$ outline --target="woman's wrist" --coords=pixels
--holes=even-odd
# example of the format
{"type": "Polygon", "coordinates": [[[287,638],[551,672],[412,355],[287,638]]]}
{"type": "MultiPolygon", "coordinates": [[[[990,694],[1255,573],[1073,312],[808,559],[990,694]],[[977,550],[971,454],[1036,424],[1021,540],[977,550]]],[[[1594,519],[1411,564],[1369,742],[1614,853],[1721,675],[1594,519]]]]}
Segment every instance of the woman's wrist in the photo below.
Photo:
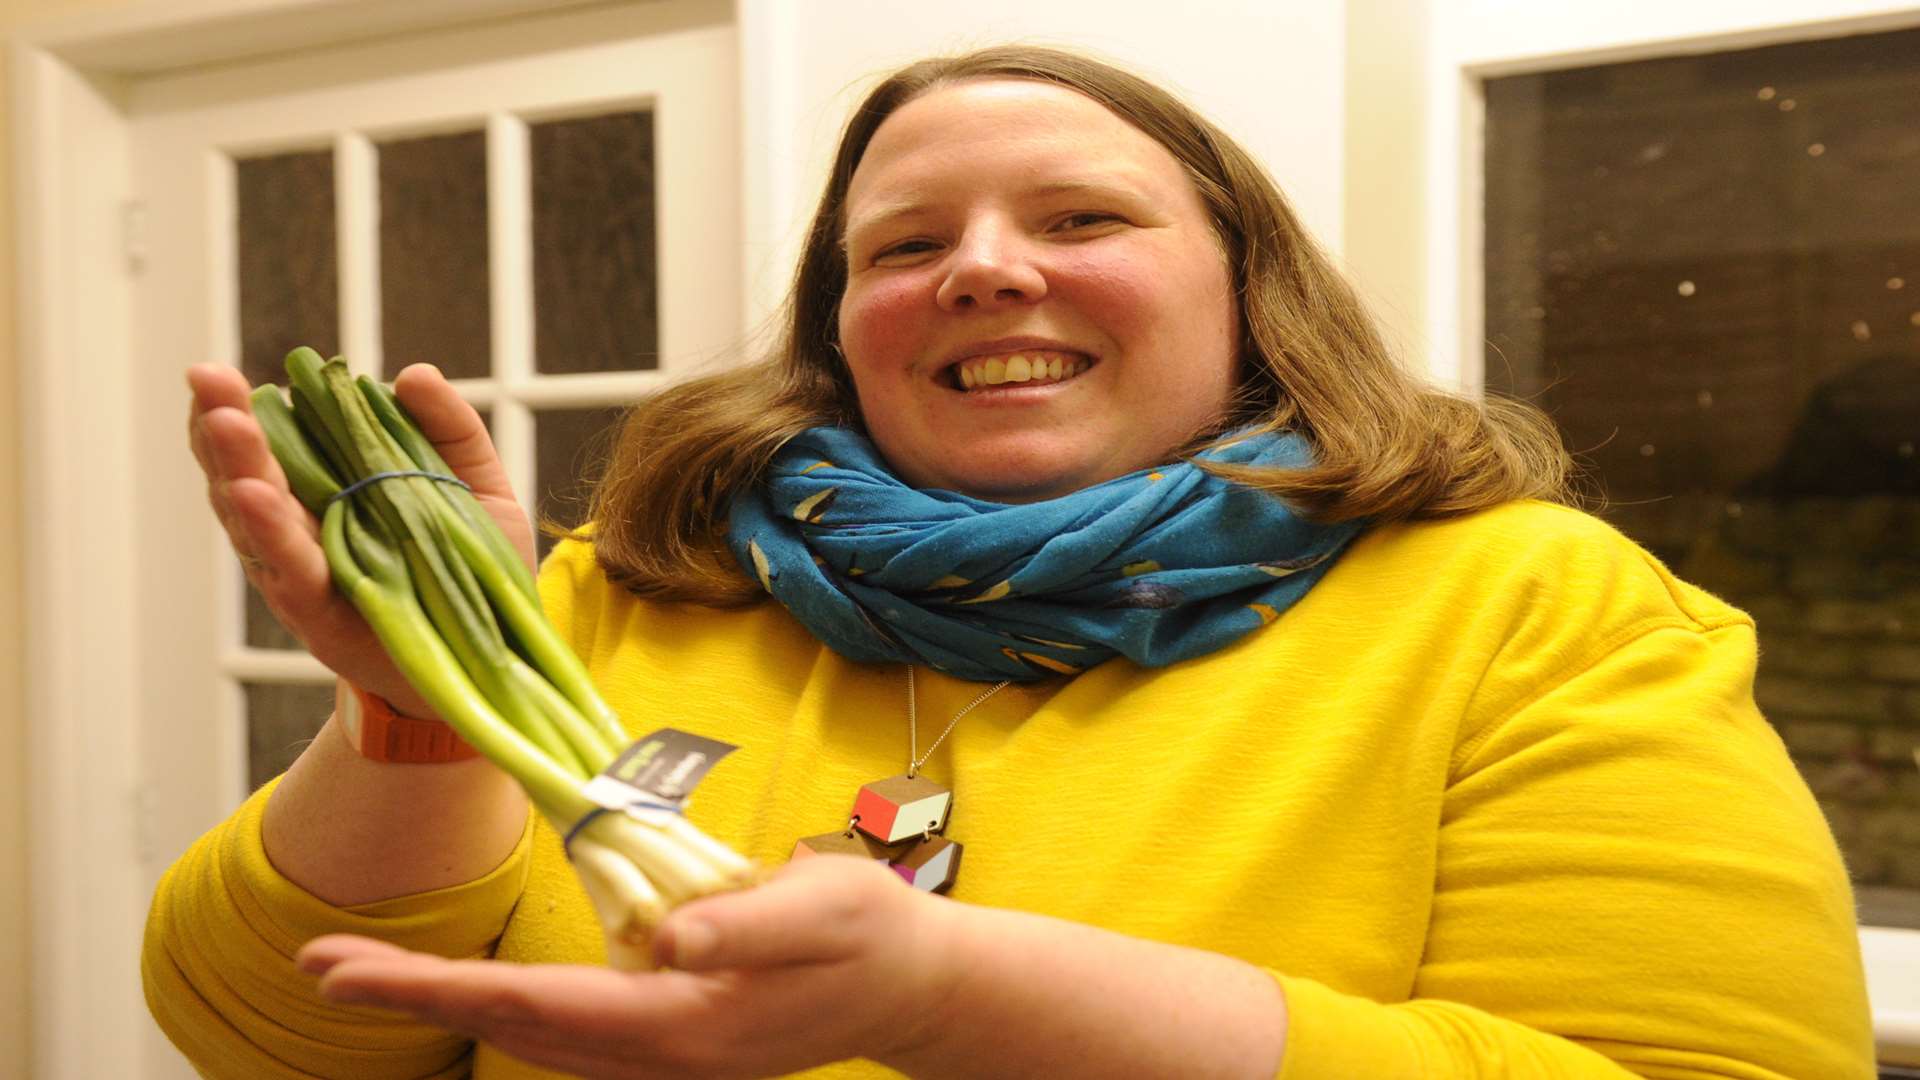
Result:
{"type": "Polygon", "coordinates": [[[1284,994],[1267,971],[1225,955],[1140,939],[1069,921],[927,897],[946,911],[929,911],[923,957],[935,967],[913,1009],[916,1019],[898,1042],[873,1056],[883,1064],[914,1077],[942,1077],[1186,1075],[1271,1077],[1277,1073],[1285,1041],[1287,1015],[1284,994]]]}
{"type": "Polygon", "coordinates": [[[529,803],[517,783],[483,758],[425,768],[374,762],[360,755],[347,741],[336,714],[278,782],[262,815],[262,842],[270,862],[282,875],[330,904],[349,906],[466,883],[489,872],[511,853],[525,827],[529,803]]]}
{"type": "Polygon", "coordinates": [[[336,713],[347,741],[361,756],[373,761],[400,764],[435,764],[462,761],[478,756],[478,752],[463,740],[441,719],[404,714],[385,698],[362,689],[341,678],[336,686],[336,713]]]}

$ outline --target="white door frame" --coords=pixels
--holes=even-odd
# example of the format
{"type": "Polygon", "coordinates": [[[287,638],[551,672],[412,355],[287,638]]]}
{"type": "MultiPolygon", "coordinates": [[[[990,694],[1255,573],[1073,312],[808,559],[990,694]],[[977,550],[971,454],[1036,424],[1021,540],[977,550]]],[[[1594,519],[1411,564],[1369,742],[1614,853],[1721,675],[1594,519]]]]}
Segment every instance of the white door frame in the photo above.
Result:
{"type": "Polygon", "coordinates": [[[581,0],[195,0],[27,28],[10,41],[18,297],[16,340],[22,380],[25,672],[30,958],[34,1003],[26,1074],[51,1080],[154,1076],[167,1056],[141,999],[136,969],[150,883],[141,869],[158,853],[146,851],[138,723],[142,654],[135,605],[144,572],[138,523],[127,510],[141,505],[133,433],[153,409],[184,415],[185,393],[166,401],[136,400],[126,373],[135,362],[131,265],[139,260],[137,222],[128,218],[133,179],[126,87],[140,76],[303,48],[430,31],[587,5],[581,0]]]}
{"type": "MultiPolygon", "coordinates": [[[[1439,381],[1477,391],[1483,387],[1484,296],[1483,215],[1484,82],[1490,78],[1620,62],[1705,53],[1920,26],[1920,5],[1872,0],[1628,0],[1596,5],[1545,5],[1529,0],[1432,0],[1427,78],[1426,250],[1426,338],[1432,347],[1431,372],[1439,381]]],[[[1876,1035],[1889,1058],[1920,1061],[1920,930],[1862,926],[1860,934],[1875,1013],[1876,1035]]]]}

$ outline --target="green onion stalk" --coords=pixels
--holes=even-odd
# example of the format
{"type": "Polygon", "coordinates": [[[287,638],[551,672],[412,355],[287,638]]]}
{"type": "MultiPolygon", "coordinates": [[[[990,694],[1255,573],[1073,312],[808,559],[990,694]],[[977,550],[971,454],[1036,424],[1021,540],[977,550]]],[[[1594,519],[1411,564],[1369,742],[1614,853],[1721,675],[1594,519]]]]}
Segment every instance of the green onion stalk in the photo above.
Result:
{"type": "Polygon", "coordinates": [[[556,831],[572,835],[568,852],[605,932],[610,965],[629,970],[648,967],[652,933],[671,908],[693,898],[749,885],[756,874],[749,861],[702,833],[676,811],[643,808],[606,813],[582,791],[631,741],[577,658],[542,612],[533,576],[520,555],[465,486],[434,478],[453,475],[389,388],[303,346],[286,357],[292,406],[276,385],[255,390],[251,407],[297,498],[321,521],[322,544],[335,585],[363,615],[408,683],[462,738],[519,782],[556,831]],[[380,479],[340,498],[341,491],[370,476],[391,472],[430,473],[380,479]]]}

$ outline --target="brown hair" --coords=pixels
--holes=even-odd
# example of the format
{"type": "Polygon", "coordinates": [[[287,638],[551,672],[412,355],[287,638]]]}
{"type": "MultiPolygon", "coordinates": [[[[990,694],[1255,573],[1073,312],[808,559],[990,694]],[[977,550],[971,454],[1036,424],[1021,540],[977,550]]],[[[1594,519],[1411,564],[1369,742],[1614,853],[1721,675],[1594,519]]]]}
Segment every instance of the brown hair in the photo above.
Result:
{"type": "Polygon", "coordinates": [[[1096,101],[1161,144],[1184,166],[1209,211],[1240,299],[1242,383],[1228,419],[1181,450],[1191,454],[1228,427],[1297,431],[1316,448],[1315,466],[1289,470],[1202,463],[1216,475],[1269,492],[1318,520],[1392,520],[1454,515],[1529,496],[1568,502],[1569,460],[1551,420],[1531,405],[1508,399],[1473,400],[1435,388],[1399,367],[1354,292],[1307,235],[1274,183],[1243,149],[1176,98],[1143,79],[1086,57],[1051,49],[1007,46],[915,63],[892,74],[863,100],[843,134],[825,191],[815,212],[777,340],[758,362],[665,389],[632,408],[590,507],[597,557],[612,580],[641,595],[714,604],[741,603],[764,595],[720,544],[731,496],[757,480],[783,442],[810,426],[861,424],[854,388],[837,349],[837,311],[848,279],[842,242],[846,196],[853,174],[876,130],[896,109],[935,88],[961,80],[1016,77],[1062,85],[1096,101]]]}

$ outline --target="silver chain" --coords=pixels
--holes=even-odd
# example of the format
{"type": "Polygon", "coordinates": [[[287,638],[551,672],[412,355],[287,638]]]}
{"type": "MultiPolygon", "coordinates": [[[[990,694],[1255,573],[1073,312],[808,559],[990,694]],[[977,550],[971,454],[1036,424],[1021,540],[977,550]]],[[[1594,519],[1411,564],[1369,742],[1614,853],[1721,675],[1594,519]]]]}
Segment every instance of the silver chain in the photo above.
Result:
{"type": "Polygon", "coordinates": [[[910,746],[908,777],[912,779],[963,717],[997,693],[1010,685],[1010,680],[1004,680],[983,692],[955,714],[924,755],[919,755],[917,749],[917,713],[914,670],[910,663],[907,667],[907,691],[909,712],[910,746]]]}

